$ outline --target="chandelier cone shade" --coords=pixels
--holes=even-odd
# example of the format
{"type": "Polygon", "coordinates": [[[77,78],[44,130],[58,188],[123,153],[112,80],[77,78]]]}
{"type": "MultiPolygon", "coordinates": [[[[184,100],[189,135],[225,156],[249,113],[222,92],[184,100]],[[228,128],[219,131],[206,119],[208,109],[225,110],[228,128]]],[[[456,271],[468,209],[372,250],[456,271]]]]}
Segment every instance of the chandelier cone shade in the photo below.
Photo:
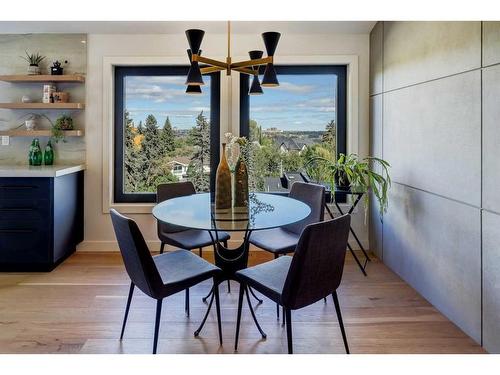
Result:
{"type": "Polygon", "coordinates": [[[250,95],[259,95],[263,94],[263,92],[258,76],[253,76],[253,78],[251,86],[248,93],[250,95]]]}
{"type": "Polygon", "coordinates": [[[270,56],[274,56],[277,46],[278,42],[280,38],[281,34],[277,32],[266,32],[262,34],[262,36],[266,49],[267,55],[270,56]]]}
{"type": "MultiPolygon", "coordinates": [[[[201,72],[199,65],[197,61],[193,62],[192,59],[192,49],[188,49],[187,51],[190,63],[191,64],[188,73],[186,81],[186,85],[191,86],[197,86],[204,85],[204,84],[201,72]]],[[[199,44],[198,46],[198,54],[201,54],[201,50],[199,50],[199,44]]],[[[186,89],[186,93],[195,93],[193,92],[189,92],[186,89]]],[[[200,92],[201,94],[201,88],[200,90],[199,94],[200,92]]],[[[186,33],[187,35],[187,30],[186,33]]]]}
{"type": "Polygon", "coordinates": [[[195,29],[190,29],[185,31],[185,33],[191,50],[193,54],[198,54],[205,33],[203,30],[195,29]]]}
{"type": "Polygon", "coordinates": [[[185,92],[187,94],[191,94],[195,95],[198,94],[202,94],[201,86],[197,85],[188,85],[185,92]]]}
{"type": "Polygon", "coordinates": [[[273,64],[269,62],[266,66],[261,85],[265,87],[274,87],[279,86],[279,80],[278,82],[276,71],[273,64]]]}

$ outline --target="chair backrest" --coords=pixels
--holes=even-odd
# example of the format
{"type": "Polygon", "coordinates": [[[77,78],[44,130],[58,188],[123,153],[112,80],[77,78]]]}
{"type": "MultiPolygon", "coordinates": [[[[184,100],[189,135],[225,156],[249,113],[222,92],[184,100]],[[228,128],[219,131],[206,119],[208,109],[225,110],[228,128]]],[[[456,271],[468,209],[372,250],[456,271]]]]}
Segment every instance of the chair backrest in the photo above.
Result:
{"type": "MultiPolygon", "coordinates": [[[[166,200],[178,197],[191,195],[196,193],[195,187],[191,181],[186,181],[184,182],[168,183],[157,185],[157,204],[166,200]]],[[[169,233],[173,233],[183,231],[187,229],[182,227],[181,227],[170,224],[167,224],[158,222],[158,232],[169,233]]]]}
{"type": "Polygon", "coordinates": [[[297,234],[301,234],[304,228],[309,224],[323,221],[324,217],[325,193],[325,188],[321,185],[311,183],[299,182],[294,182],[290,190],[289,197],[299,200],[307,204],[311,209],[311,213],[304,219],[296,223],[285,226],[284,229],[297,234]]]}
{"type": "Polygon", "coordinates": [[[142,291],[146,294],[154,298],[158,295],[158,292],[163,284],[160,276],[147,245],[135,221],[122,215],[112,208],[110,212],[114,229],[126,270],[132,282],[142,291]]]}
{"type": "Polygon", "coordinates": [[[295,251],[284,286],[282,297],[283,305],[288,308],[295,309],[307,306],[333,293],[340,284],[342,276],[349,232],[351,215],[344,215],[335,219],[308,225],[302,233],[295,251]]]}

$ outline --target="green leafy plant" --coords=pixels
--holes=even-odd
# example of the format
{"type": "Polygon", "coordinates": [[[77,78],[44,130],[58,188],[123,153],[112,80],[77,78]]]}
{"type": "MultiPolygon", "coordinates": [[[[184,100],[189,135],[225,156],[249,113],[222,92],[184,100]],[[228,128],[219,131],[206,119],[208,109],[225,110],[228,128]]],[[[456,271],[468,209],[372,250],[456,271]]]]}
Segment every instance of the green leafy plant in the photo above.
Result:
{"type": "Polygon", "coordinates": [[[52,136],[52,137],[57,144],[60,141],[66,142],[64,132],[66,130],[73,130],[73,120],[70,116],[66,115],[63,115],[56,119],[56,121],[51,128],[52,136]]]}
{"type": "MultiPolygon", "coordinates": [[[[346,155],[341,153],[337,159],[330,159],[322,157],[313,157],[308,160],[306,169],[312,170],[313,176],[316,170],[322,175],[327,177],[332,186],[342,187],[348,187],[353,191],[367,192],[371,189],[379,204],[379,212],[381,217],[387,211],[388,203],[388,190],[391,185],[391,181],[389,173],[390,164],[386,161],[380,158],[374,157],[367,157],[360,160],[357,154],[353,153],[346,155]],[[374,171],[375,165],[379,165],[382,169],[382,173],[378,173],[374,171]]],[[[364,196],[366,209],[368,206],[368,194],[364,196]]]]}
{"type": "Polygon", "coordinates": [[[34,54],[29,54],[26,50],[25,52],[26,56],[19,56],[33,66],[38,66],[42,60],[43,61],[45,58],[45,56],[43,56],[38,53],[34,54]]]}

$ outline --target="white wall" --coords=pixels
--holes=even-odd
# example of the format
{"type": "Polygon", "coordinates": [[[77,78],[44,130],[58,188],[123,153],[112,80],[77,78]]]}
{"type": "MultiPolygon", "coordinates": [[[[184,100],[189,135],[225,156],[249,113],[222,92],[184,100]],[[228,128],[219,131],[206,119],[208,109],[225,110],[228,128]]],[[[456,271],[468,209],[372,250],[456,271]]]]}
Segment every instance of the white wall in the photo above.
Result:
{"type": "MultiPolygon", "coordinates": [[[[116,249],[115,239],[110,220],[103,203],[103,158],[110,150],[111,144],[103,144],[103,127],[111,124],[103,124],[103,91],[106,92],[103,81],[103,61],[121,57],[130,58],[137,57],[143,59],[177,58],[187,62],[186,52],[187,42],[184,34],[158,35],[104,35],[88,34],[88,47],[86,119],[87,168],[85,178],[85,238],[83,243],[79,246],[79,250],[105,250],[116,249]]],[[[368,106],[369,54],[369,36],[364,34],[340,35],[289,35],[283,34],[275,57],[276,64],[280,64],[280,56],[293,56],[296,63],[300,63],[301,55],[308,62],[312,56],[336,56],[357,55],[359,70],[358,89],[359,95],[347,100],[358,101],[359,109],[356,115],[359,124],[358,135],[356,140],[358,151],[362,156],[368,154],[368,106]]],[[[247,58],[247,50],[264,47],[259,34],[245,35],[233,35],[232,54],[234,58],[247,58]]],[[[206,34],[202,48],[205,56],[224,59],[226,54],[226,34],[206,34]]],[[[234,106],[232,115],[233,121],[227,121],[224,111],[228,102],[228,88],[223,86],[221,93],[221,135],[229,128],[233,127],[235,133],[239,126],[236,122],[237,115],[238,91],[233,89],[234,106]]],[[[131,214],[138,223],[148,242],[158,248],[155,219],[149,214],[131,214]]],[[[355,216],[355,227],[364,244],[368,246],[368,231],[364,224],[364,213],[361,207],[355,216]]],[[[224,86],[224,73],[220,85],[224,86]]]]}

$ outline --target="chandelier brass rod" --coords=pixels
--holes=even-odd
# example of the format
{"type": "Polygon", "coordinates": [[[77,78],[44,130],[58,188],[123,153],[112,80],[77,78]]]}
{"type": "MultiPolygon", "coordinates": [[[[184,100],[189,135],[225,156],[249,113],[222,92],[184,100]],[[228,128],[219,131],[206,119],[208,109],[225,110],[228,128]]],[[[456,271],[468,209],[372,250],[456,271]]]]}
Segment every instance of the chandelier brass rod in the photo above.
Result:
{"type": "Polygon", "coordinates": [[[193,62],[195,61],[203,63],[214,66],[220,67],[224,69],[226,69],[228,68],[228,64],[225,62],[220,61],[204,57],[197,54],[193,54],[192,56],[192,60],[193,62]]]}
{"type": "Polygon", "coordinates": [[[238,71],[238,72],[250,75],[258,75],[258,70],[249,69],[241,67],[237,67],[239,68],[232,68],[232,70],[238,71]]]}
{"type": "Polygon", "coordinates": [[[204,67],[200,69],[201,73],[202,74],[206,74],[219,71],[225,70],[226,69],[221,67],[215,66],[207,66],[209,67],[204,67]]]}
{"type": "Polygon", "coordinates": [[[239,62],[232,63],[230,67],[232,69],[242,67],[247,67],[260,65],[264,65],[268,63],[273,63],[273,57],[271,56],[267,56],[269,57],[259,59],[247,60],[239,62]]]}

